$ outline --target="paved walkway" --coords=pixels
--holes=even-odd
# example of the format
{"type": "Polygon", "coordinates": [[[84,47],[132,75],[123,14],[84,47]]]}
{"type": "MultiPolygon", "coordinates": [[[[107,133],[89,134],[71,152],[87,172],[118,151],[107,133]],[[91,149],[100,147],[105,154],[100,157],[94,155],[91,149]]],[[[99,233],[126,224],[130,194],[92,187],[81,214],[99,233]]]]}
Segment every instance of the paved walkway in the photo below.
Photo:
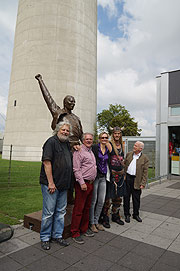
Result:
{"type": "Polygon", "coordinates": [[[112,223],[110,229],[96,234],[93,238],[85,238],[85,244],[81,245],[76,244],[69,238],[71,245],[65,248],[60,247],[56,244],[52,244],[52,248],[48,252],[41,250],[38,234],[22,227],[16,227],[14,235],[12,239],[4,243],[0,244],[0,271],[14,271],[18,270],[25,271],[52,271],[65,270],[69,271],[90,270],[130,271],[131,270],[144,271],[148,270],[155,271],[173,271],[180,270],[180,181],[174,180],[168,180],[161,184],[155,185],[143,191],[140,216],[143,218],[143,222],[139,223],[132,219],[130,223],[123,226],[112,223]]]}

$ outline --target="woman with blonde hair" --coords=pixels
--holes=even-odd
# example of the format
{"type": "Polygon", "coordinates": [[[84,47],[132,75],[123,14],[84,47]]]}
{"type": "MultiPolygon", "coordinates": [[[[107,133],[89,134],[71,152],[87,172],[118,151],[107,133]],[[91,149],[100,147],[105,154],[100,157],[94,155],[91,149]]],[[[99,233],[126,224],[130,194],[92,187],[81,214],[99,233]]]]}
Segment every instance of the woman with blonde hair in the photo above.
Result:
{"type": "Polygon", "coordinates": [[[108,139],[109,137],[108,133],[104,132],[101,132],[99,136],[99,143],[95,145],[91,146],[96,159],[97,171],[97,176],[94,182],[94,186],[92,200],[90,211],[90,229],[97,234],[98,230],[104,230],[103,226],[102,225],[98,223],[99,219],[99,217],[101,213],[105,199],[106,193],[106,183],[107,167],[109,158],[109,154],[112,150],[111,144],[110,144],[108,139]]]}

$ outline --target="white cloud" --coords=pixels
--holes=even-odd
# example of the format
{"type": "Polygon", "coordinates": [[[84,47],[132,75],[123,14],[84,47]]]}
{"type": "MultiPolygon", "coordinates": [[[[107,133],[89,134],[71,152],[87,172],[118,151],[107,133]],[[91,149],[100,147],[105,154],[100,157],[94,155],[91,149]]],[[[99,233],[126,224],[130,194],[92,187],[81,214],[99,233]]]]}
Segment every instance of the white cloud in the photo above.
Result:
{"type": "Polygon", "coordinates": [[[98,5],[102,6],[105,9],[107,9],[108,15],[109,17],[116,16],[117,16],[118,12],[118,10],[116,6],[116,3],[121,2],[123,1],[121,0],[98,0],[98,5]]]}
{"type": "Polygon", "coordinates": [[[124,3],[123,15],[118,18],[118,26],[121,32],[124,31],[124,35],[117,40],[113,41],[108,37],[98,32],[98,111],[108,107],[110,103],[119,103],[125,106],[139,123],[139,128],[143,129],[142,135],[146,135],[155,134],[155,100],[156,86],[155,77],[164,71],[175,70],[180,68],[180,52],[179,48],[180,44],[180,25],[179,20],[180,0],[143,0],[126,0],[124,3]]]}
{"type": "Polygon", "coordinates": [[[0,18],[0,27],[6,29],[6,31],[10,31],[10,38],[12,38],[13,39],[15,27],[16,19],[17,8],[18,2],[17,0],[9,1],[10,0],[3,1],[1,0],[0,18]]]}
{"type": "Polygon", "coordinates": [[[108,100],[112,103],[116,103],[119,101],[122,105],[129,106],[133,111],[137,106],[137,111],[139,108],[143,109],[147,108],[150,109],[154,108],[155,96],[155,84],[154,80],[148,81],[142,84],[137,83],[138,79],[138,75],[136,71],[128,69],[130,70],[120,70],[106,74],[106,76],[98,79],[98,98],[100,98],[103,100],[99,100],[99,108],[103,109],[102,108],[108,100]],[[147,104],[144,104],[145,100],[149,100],[147,104]]]}
{"type": "MultiPolygon", "coordinates": [[[[6,113],[7,105],[7,101],[9,85],[10,73],[12,58],[13,43],[15,26],[17,10],[18,2],[18,0],[14,0],[12,1],[8,0],[4,1],[0,0],[1,4],[0,15],[0,113],[5,115],[6,113]]],[[[3,127],[5,121],[1,119],[1,127],[3,127]]]]}
{"type": "Polygon", "coordinates": [[[129,70],[124,71],[120,70],[110,73],[106,74],[106,76],[98,79],[98,110],[99,112],[105,108],[108,108],[109,104],[120,104],[124,106],[130,112],[131,116],[135,118],[135,121],[138,121],[138,127],[143,130],[142,135],[147,134],[147,130],[151,130],[148,134],[150,135],[155,134],[155,127],[154,123],[155,115],[155,80],[148,81],[142,84],[137,84],[138,76],[137,71],[129,70]]]}
{"type": "Polygon", "coordinates": [[[154,75],[162,71],[158,69],[174,69],[174,65],[178,65],[176,59],[180,57],[179,49],[180,39],[179,30],[180,32],[179,16],[180,2],[177,0],[172,1],[168,0],[158,0],[144,1],[136,0],[126,0],[125,3],[124,9],[126,13],[131,14],[133,18],[131,20],[127,15],[128,25],[127,27],[128,31],[128,40],[126,44],[126,47],[129,58],[133,58],[134,60],[129,61],[129,64],[134,66],[137,65],[140,71],[140,65],[134,64],[140,60],[141,67],[145,67],[144,76],[147,77],[147,73],[149,73],[149,76],[154,75]]]}
{"type": "Polygon", "coordinates": [[[127,65],[128,61],[124,61],[124,54],[127,54],[119,42],[111,41],[110,39],[99,33],[98,36],[98,69],[99,73],[98,80],[98,112],[105,108],[108,108],[109,104],[119,104],[124,105],[131,115],[138,123],[138,127],[142,129],[142,135],[150,135],[155,134],[155,127],[154,123],[155,119],[155,105],[156,85],[155,78],[151,77],[141,82],[141,74],[138,70],[130,68],[131,65],[127,65]]]}
{"type": "Polygon", "coordinates": [[[2,96],[0,96],[0,109],[1,107],[0,113],[4,115],[6,115],[7,105],[7,98],[2,96]]]}

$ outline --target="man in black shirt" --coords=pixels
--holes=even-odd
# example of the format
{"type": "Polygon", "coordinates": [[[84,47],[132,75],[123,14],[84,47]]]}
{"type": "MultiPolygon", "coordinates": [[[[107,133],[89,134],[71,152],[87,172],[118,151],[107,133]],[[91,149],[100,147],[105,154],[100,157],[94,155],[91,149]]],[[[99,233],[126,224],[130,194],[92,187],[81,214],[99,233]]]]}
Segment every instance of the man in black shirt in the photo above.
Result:
{"type": "Polygon", "coordinates": [[[42,217],[40,237],[41,241],[41,245],[43,249],[48,250],[50,249],[50,241],[56,242],[62,246],[68,246],[69,244],[62,238],[62,234],[64,229],[64,217],[66,212],[67,200],[67,190],[71,187],[72,165],[72,160],[68,138],[70,133],[70,126],[69,121],[65,120],[58,123],[54,132],[54,136],[50,137],[45,143],[43,147],[42,162],[40,177],[40,181],[43,198],[43,204],[42,217]]]}

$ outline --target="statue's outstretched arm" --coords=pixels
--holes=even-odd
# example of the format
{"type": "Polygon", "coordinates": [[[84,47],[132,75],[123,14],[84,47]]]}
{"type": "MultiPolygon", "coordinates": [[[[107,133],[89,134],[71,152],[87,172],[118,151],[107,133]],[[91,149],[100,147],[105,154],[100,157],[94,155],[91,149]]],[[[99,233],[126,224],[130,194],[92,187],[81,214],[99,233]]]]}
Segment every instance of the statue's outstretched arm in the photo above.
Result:
{"type": "Polygon", "coordinates": [[[45,101],[53,117],[54,117],[55,112],[59,109],[61,108],[55,103],[55,102],[47,88],[42,78],[42,75],[38,74],[34,77],[37,79],[40,86],[41,91],[45,101]]]}
{"type": "Polygon", "coordinates": [[[82,125],[80,120],[79,118],[80,130],[80,140],[82,144],[83,142],[83,130],[82,125]]]}

